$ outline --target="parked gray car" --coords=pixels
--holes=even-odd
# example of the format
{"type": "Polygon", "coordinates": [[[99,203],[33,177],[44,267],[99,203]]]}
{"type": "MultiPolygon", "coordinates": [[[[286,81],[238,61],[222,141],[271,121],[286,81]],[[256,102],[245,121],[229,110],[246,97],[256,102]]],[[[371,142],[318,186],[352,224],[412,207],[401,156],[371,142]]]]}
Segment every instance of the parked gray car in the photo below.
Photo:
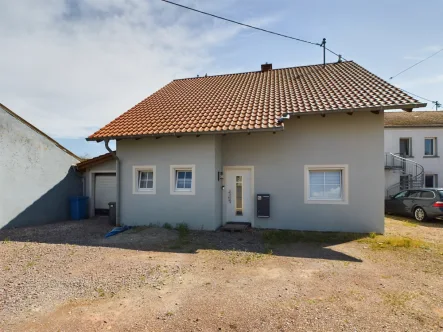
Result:
{"type": "Polygon", "coordinates": [[[424,221],[431,218],[443,219],[443,189],[430,188],[428,189],[424,189],[404,190],[392,196],[385,200],[385,213],[390,214],[405,215],[414,217],[418,221],[424,221]]]}

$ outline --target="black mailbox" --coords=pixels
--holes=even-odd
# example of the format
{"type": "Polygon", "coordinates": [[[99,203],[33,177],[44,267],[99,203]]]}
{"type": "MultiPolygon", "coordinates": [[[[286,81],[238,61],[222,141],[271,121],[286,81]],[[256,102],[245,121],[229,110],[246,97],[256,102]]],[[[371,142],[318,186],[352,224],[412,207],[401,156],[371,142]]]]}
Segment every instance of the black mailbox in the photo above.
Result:
{"type": "Polygon", "coordinates": [[[257,217],[260,218],[269,218],[270,216],[270,194],[257,194],[257,205],[256,203],[257,209],[257,217]]]}

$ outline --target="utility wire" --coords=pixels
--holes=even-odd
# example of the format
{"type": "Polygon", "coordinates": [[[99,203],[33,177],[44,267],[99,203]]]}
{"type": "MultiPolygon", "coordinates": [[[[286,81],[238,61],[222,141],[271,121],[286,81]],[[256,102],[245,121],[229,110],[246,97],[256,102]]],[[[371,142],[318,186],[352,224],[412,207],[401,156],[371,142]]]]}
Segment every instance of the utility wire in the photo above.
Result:
{"type": "MultiPolygon", "coordinates": [[[[347,61],[343,56],[339,54],[326,47],[325,47],[323,43],[317,43],[286,35],[257,27],[230,19],[196,9],[167,0],[161,0],[164,2],[183,8],[199,13],[239,25],[247,27],[264,32],[286,38],[309,44],[323,47],[324,46],[327,51],[339,57],[339,61],[342,60],[347,61]]],[[[423,62],[439,53],[443,51],[443,48],[437,52],[415,64],[402,71],[390,78],[392,79],[404,72],[423,62]]],[[[434,103],[438,108],[440,105],[438,101],[433,101],[429,99],[420,96],[412,93],[403,89],[399,88],[402,91],[409,94],[421,99],[434,103]]]]}
{"type": "Polygon", "coordinates": [[[167,3],[187,9],[196,12],[216,18],[223,20],[243,26],[247,27],[264,32],[280,36],[286,38],[314,45],[321,46],[323,46],[319,43],[317,43],[290,36],[275,32],[257,27],[247,24],[236,21],[226,18],[202,11],[186,6],[171,1],[165,0],[161,0],[167,3]]]}
{"type": "Polygon", "coordinates": [[[405,69],[401,71],[395,75],[389,78],[392,79],[407,71],[412,68],[418,65],[434,56],[443,51],[443,48],[438,51],[434,53],[426,58],[420,61],[405,69]]]}

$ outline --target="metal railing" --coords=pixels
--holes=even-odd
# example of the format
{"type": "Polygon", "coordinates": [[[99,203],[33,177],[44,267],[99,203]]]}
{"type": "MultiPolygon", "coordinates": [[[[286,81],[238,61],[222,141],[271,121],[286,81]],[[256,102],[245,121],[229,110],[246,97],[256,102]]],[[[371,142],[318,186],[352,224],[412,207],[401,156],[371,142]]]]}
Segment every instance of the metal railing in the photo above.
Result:
{"type": "Polygon", "coordinates": [[[386,193],[386,197],[395,194],[400,191],[408,189],[412,189],[421,188],[424,186],[424,170],[423,166],[409,159],[405,158],[398,154],[390,153],[385,153],[385,168],[392,169],[396,169],[401,171],[400,182],[397,183],[387,188],[386,193]]]}

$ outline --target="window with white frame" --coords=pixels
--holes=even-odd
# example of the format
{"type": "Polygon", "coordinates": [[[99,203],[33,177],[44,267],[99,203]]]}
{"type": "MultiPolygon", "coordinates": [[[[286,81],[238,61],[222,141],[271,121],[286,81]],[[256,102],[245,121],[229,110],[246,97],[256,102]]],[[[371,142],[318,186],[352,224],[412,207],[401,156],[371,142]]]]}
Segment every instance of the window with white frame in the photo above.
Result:
{"type": "Polygon", "coordinates": [[[171,188],[170,193],[180,195],[180,194],[185,195],[195,195],[195,165],[171,165],[170,174],[171,184],[171,188]]]}
{"type": "Polygon", "coordinates": [[[428,188],[434,188],[438,187],[437,182],[437,175],[435,174],[426,174],[425,177],[425,187],[428,188]]]}
{"type": "Polygon", "coordinates": [[[133,166],[133,194],[155,194],[156,192],[155,166],[133,166]]]}
{"type": "Polygon", "coordinates": [[[429,137],[425,138],[425,151],[424,155],[427,156],[435,156],[436,154],[436,137],[429,137]]]}
{"type": "Polygon", "coordinates": [[[305,168],[305,203],[332,204],[348,204],[348,189],[347,185],[348,173],[348,165],[307,165],[305,168]]]}

